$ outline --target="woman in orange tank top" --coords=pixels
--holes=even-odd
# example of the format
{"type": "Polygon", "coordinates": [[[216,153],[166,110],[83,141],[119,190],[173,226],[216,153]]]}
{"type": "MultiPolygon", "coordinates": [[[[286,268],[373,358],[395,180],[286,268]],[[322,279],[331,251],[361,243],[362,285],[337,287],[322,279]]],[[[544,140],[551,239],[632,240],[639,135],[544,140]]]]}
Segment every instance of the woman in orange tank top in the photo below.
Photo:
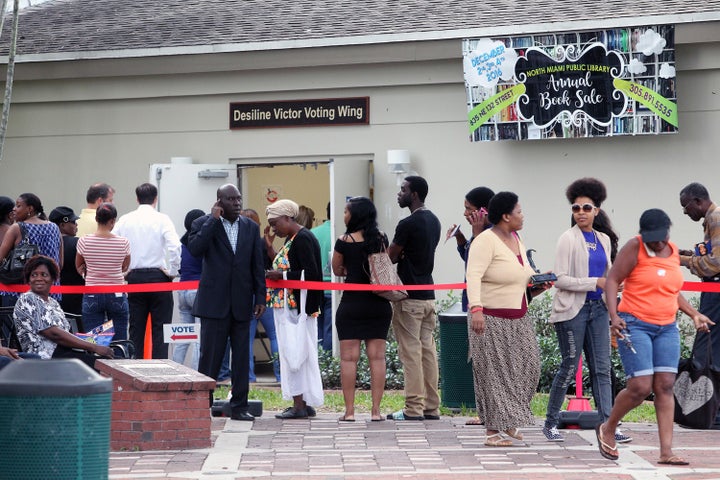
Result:
{"type": "Polygon", "coordinates": [[[653,392],[660,443],[659,464],[688,465],[686,461],[672,452],[674,404],[673,389],[680,353],[680,340],[675,318],[678,309],[690,316],[699,332],[707,332],[712,322],[690,305],[680,292],[683,282],[677,246],[669,241],[670,219],[663,210],[651,209],[644,212],[640,219],[640,235],[630,239],[618,254],[606,280],[606,298],[612,333],[619,339],[618,348],[628,380],[627,385],[617,396],[609,418],[605,423],[596,426],[599,451],[606,459],[617,460],[618,452],[613,433],[625,414],[642,403],[649,394],[653,392]],[[618,286],[624,282],[622,302],[617,306],[618,286]]]}

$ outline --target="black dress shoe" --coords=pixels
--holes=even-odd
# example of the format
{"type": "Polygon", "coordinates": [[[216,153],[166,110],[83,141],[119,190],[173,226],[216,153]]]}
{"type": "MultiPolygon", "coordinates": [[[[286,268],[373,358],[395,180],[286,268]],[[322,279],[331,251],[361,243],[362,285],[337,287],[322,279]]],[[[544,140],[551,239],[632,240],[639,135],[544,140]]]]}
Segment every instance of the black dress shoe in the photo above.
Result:
{"type": "Polygon", "coordinates": [[[308,417],[316,417],[317,412],[316,412],[315,408],[309,405],[306,405],[306,409],[307,411],[308,417]]]}
{"type": "Polygon", "coordinates": [[[288,407],[281,413],[275,415],[276,418],[283,419],[301,419],[308,418],[308,411],[305,409],[296,409],[293,407],[288,407]]]}
{"type": "Polygon", "coordinates": [[[234,413],[231,415],[231,419],[233,420],[250,421],[254,421],[255,417],[252,415],[246,412],[237,412],[239,413],[234,413]]]}

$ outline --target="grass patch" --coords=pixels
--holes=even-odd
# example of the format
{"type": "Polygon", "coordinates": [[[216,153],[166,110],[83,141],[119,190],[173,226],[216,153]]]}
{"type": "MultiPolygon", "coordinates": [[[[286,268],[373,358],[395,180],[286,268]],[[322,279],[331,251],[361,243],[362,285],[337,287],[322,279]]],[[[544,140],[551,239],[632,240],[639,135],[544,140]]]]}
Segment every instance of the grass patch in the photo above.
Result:
{"type": "MultiPolygon", "coordinates": [[[[249,399],[262,401],[264,410],[279,411],[289,406],[291,402],[282,399],[280,389],[276,387],[266,387],[252,386],[249,393],[249,399]]],[[[656,423],[654,403],[650,402],[645,402],[626,415],[622,421],[632,423],[656,423]]],[[[325,395],[325,403],[317,410],[327,413],[336,412],[341,414],[344,410],[344,402],[341,390],[326,390],[325,395]]],[[[381,404],[381,412],[386,413],[394,412],[404,407],[404,393],[399,390],[390,390],[385,392],[381,404]]],[[[535,417],[544,419],[549,398],[548,394],[536,393],[531,402],[531,409],[535,417]]],[[[357,390],[355,398],[355,409],[357,413],[370,413],[371,405],[371,396],[369,391],[357,390]]],[[[446,416],[455,416],[472,417],[476,416],[476,411],[470,408],[452,409],[440,406],[440,414],[446,416]]],[[[215,390],[215,398],[222,399],[227,398],[228,392],[228,386],[221,386],[215,390]]],[[[567,401],[563,404],[563,409],[567,408],[567,401]]],[[[590,405],[594,408],[593,400],[590,405]]]]}

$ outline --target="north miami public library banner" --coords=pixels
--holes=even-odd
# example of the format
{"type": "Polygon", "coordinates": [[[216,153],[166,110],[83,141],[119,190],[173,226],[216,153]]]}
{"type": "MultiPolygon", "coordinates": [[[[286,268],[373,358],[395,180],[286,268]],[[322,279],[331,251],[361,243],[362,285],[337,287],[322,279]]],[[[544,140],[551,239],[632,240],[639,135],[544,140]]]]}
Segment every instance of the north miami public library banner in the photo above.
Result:
{"type": "Polygon", "coordinates": [[[468,116],[471,141],[584,137],[673,133],[678,131],[675,70],[674,25],[661,25],[603,30],[463,40],[464,71],[467,94],[468,116]]]}

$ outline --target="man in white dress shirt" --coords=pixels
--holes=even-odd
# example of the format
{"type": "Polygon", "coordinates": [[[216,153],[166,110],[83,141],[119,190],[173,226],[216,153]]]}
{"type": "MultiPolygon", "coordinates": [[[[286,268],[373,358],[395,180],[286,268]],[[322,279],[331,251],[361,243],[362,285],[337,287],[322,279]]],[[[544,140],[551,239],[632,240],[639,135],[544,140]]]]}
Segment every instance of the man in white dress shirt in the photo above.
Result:
{"type": "MultiPolygon", "coordinates": [[[[133,211],[120,217],[112,232],[126,238],[130,241],[131,258],[127,280],[129,284],[159,283],[171,281],[178,273],[181,255],[181,243],[171,219],[155,209],[157,198],[157,188],[148,182],[136,187],[136,195],[139,207],[133,211]]],[[[130,315],[129,326],[129,338],[134,343],[137,354],[142,356],[148,313],[151,317],[152,331],[152,358],[168,359],[168,345],[164,343],[163,325],[172,322],[173,309],[174,305],[172,291],[160,291],[158,292],[141,292],[128,294],[130,315]]]]}

